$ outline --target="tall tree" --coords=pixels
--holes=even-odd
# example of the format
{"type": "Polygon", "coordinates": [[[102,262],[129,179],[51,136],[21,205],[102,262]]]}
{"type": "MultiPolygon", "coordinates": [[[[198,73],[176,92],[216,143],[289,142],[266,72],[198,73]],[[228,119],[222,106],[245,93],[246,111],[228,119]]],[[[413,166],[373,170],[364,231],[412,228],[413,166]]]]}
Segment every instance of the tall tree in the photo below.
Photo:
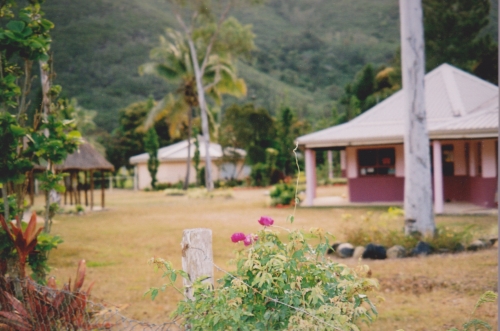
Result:
{"type": "Polygon", "coordinates": [[[405,128],[404,145],[405,175],[404,192],[405,230],[407,234],[417,231],[423,234],[433,234],[435,229],[434,216],[432,205],[432,194],[428,132],[425,107],[424,83],[425,67],[422,11],[421,0],[400,0],[401,32],[401,48],[403,87],[403,91],[405,98],[405,128]]]}
{"type": "Polygon", "coordinates": [[[151,177],[151,185],[152,189],[155,189],[157,180],[156,176],[158,169],[159,165],[158,154],[159,144],[158,135],[154,127],[150,127],[146,132],[144,139],[144,145],[146,152],[150,155],[147,163],[147,167],[151,177]]]}
{"type": "Polygon", "coordinates": [[[296,137],[303,135],[310,129],[308,123],[303,120],[298,120],[293,111],[290,107],[283,106],[280,111],[279,115],[276,122],[276,138],[278,153],[276,160],[276,165],[284,175],[292,175],[296,173],[295,156],[293,152],[295,146],[294,141],[296,137]]]}
{"type": "MultiPolygon", "coordinates": [[[[158,103],[149,113],[145,123],[146,128],[151,126],[158,115],[164,114],[171,124],[171,136],[176,137],[178,132],[177,127],[187,121],[188,133],[188,151],[184,189],[188,188],[191,164],[191,142],[193,115],[197,106],[199,106],[196,80],[190,55],[190,51],[186,38],[179,32],[168,29],[165,36],[160,36],[160,45],[152,50],[150,56],[153,61],[142,65],[139,69],[140,74],[153,74],[166,80],[175,82],[179,84],[175,94],[169,94],[158,103]]],[[[218,55],[212,55],[207,62],[203,82],[205,90],[216,103],[220,104],[224,93],[239,97],[246,94],[246,86],[243,80],[236,76],[236,70],[229,59],[218,55]]],[[[212,127],[216,126],[211,115],[212,127]]]]}
{"type": "MultiPolygon", "coordinates": [[[[222,0],[218,1],[202,0],[170,0],[177,20],[182,28],[188,43],[195,76],[198,97],[201,113],[202,130],[206,151],[205,173],[207,190],[213,190],[213,185],[209,147],[210,139],[208,117],[208,109],[205,94],[206,87],[203,83],[203,78],[212,54],[224,54],[234,56],[246,53],[253,48],[253,35],[248,27],[242,27],[236,19],[227,17],[234,6],[245,1],[241,0],[222,0]]],[[[253,0],[250,2],[261,2],[258,0],[253,0]]]]}
{"type": "MultiPolygon", "coordinates": [[[[117,171],[124,165],[130,171],[132,167],[129,162],[130,157],[144,152],[144,138],[145,132],[143,124],[148,113],[151,109],[152,100],[136,102],[131,104],[125,108],[120,110],[119,115],[119,127],[113,131],[111,135],[103,135],[99,141],[105,146],[107,159],[112,163],[117,171]]],[[[165,117],[160,117],[155,124],[156,133],[159,133],[159,141],[161,146],[167,145],[173,142],[170,133],[170,126],[165,117]]]]}
{"type": "Polygon", "coordinates": [[[490,35],[482,33],[489,22],[489,14],[491,7],[491,0],[423,0],[424,22],[426,57],[426,67],[428,71],[446,62],[476,74],[480,77],[494,83],[498,82],[497,66],[498,52],[497,45],[490,35]]]}
{"type": "Polygon", "coordinates": [[[226,109],[221,125],[219,141],[222,147],[232,147],[244,149],[247,153],[246,162],[249,164],[266,163],[266,149],[270,147],[274,147],[276,134],[276,122],[265,108],[255,108],[254,104],[249,104],[242,106],[234,104],[226,109]]]}

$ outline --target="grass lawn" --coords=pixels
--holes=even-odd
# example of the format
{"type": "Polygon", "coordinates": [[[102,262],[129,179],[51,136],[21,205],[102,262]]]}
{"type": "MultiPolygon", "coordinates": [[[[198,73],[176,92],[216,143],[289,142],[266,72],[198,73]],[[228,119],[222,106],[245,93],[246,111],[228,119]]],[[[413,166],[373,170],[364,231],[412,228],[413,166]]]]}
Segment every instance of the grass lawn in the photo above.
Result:
{"type": "MultiPolygon", "coordinates": [[[[117,305],[129,304],[122,314],[135,319],[151,322],[169,321],[169,315],[180,298],[175,292],[161,293],[154,302],[142,295],[151,286],[158,286],[163,283],[160,277],[146,261],[153,256],[164,258],[173,262],[180,269],[181,253],[180,241],[184,229],[203,227],[213,229],[214,260],[221,267],[231,270],[232,266],[228,264],[236,248],[229,238],[233,232],[256,232],[260,226],[256,221],[263,215],[272,216],[278,225],[287,226],[285,221],[292,209],[279,209],[267,207],[266,189],[242,189],[233,191],[233,198],[194,199],[181,196],[167,196],[161,192],[134,192],[115,189],[107,194],[107,210],[79,216],[57,215],[51,232],[64,238],[64,243],[50,255],[50,264],[55,267],[52,272],[61,284],[76,273],[77,262],[81,259],[86,259],[88,267],[87,284],[94,281],[93,298],[117,305]]],[[[371,326],[362,328],[366,330],[444,330],[452,326],[460,326],[467,318],[479,296],[486,290],[497,291],[497,249],[490,249],[481,252],[379,261],[361,261],[372,269],[372,276],[380,281],[380,291],[371,295],[379,310],[379,319],[371,326]]],[[[362,208],[319,208],[313,209],[297,208],[294,228],[320,227],[336,235],[339,240],[343,239],[343,229],[358,221],[369,210],[362,208]],[[348,213],[353,216],[351,220],[342,219],[342,215],[348,213]]],[[[471,216],[451,217],[437,217],[437,223],[458,227],[475,223],[479,232],[493,234],[497,232],[497,216],[471,216]]],[[[496,305],[490,305],[479,309],[477,316],[488,321],[497,329],[496,305]]],[[[342,194],[343,186],[319,188],[319,195],[342,194]]],[[[388,226],[402,228],[402,220],[393,220],[388,226]]],[[[350,259],[341,262],[354,266],[361,262],[350,259]]],[[[374,208],[374,220],[383,210],[374,208]]]]}

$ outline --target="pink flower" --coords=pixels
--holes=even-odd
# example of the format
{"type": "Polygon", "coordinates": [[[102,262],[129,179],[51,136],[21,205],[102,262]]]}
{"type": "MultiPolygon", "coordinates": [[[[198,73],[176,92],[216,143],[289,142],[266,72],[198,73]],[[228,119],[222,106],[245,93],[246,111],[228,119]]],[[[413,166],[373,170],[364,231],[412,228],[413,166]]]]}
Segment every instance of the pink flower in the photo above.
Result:
{"type": "Polygon", "coordinates": [[[262,216],[259,220],[258,222],[262,225],[267,227],[273,225],[274,221],[273,219],[267,216],[262,216]]]}
{"type": "Polygon", "coordinates": [[[258,236],[252,234],[248,234],[250,235],[247,235],[243,241],[245,246],[249,246],[250,245],[254,242],[257,241],[258,237],[258,236]]]}
{"type": "Polygon", "coordinates": [[[233,243],[237,243],[237,242],[245,240],[246,237],[244,233],[235,233],[231,236],[231,240],[233,243]]]}

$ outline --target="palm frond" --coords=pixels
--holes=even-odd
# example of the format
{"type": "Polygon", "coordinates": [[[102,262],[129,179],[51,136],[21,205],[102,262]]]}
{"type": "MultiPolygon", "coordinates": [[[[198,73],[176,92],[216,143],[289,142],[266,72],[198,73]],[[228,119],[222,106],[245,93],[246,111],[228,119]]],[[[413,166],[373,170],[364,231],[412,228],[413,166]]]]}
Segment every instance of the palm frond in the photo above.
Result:
{"type": "Polygon", "coordinates": [[[167,103],[169,99],[170,95],[167,95],[167,96],[157,103],[154,106],[148,113],[145,120],[144,124],[144,128],[147,130],[148,129],[154,125],[155,120],[160,113],[165,110],[167,103]]]}

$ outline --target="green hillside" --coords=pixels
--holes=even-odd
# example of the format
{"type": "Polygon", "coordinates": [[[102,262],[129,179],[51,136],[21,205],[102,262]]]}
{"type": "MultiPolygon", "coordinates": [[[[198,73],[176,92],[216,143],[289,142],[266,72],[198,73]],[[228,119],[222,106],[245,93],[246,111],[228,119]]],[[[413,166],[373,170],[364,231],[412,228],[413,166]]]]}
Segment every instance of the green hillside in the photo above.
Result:
{"type": "MultiPolygon", "coordinates": [[[[258,48],[247,62],[239,64],[240,73],[250,87],[247,98],[238,102],[251,101],[268,108],[273,113],[281,103],[286,103],[296,109],[301,116],[317,119],[328,115],[335,101],[341,95],[343,87],[366,63],[371,62],[376,65],[385,63],[392,58],[399,44],[399,21],[398,2],[394,0],[336,0],[268,0],[264,6],[243,9],[233,13],[243,24],[252,24],[258,48]]],[[[151,76],[139,77],[137,67],[148,60],[149,50],[155,46],[159,36],[166,27],[177,27],[165,0],[88,0],[84,3],[71,0],[48,0],[44,6],[47,16],[56,26],[52,35],[57,82],[62,85],[66,96],[76,97],[84,107],[98,111],[97,124],[110,132],[117,124],[117,111],[132,102],[143,99],[152,94],[158,99],[174,86],[167,87],[164,82],[151,76]]],[[[495,24],[491,24],[491,31],[496,32],[496,2],[492,7],[492,14],[495,24]]]]}

